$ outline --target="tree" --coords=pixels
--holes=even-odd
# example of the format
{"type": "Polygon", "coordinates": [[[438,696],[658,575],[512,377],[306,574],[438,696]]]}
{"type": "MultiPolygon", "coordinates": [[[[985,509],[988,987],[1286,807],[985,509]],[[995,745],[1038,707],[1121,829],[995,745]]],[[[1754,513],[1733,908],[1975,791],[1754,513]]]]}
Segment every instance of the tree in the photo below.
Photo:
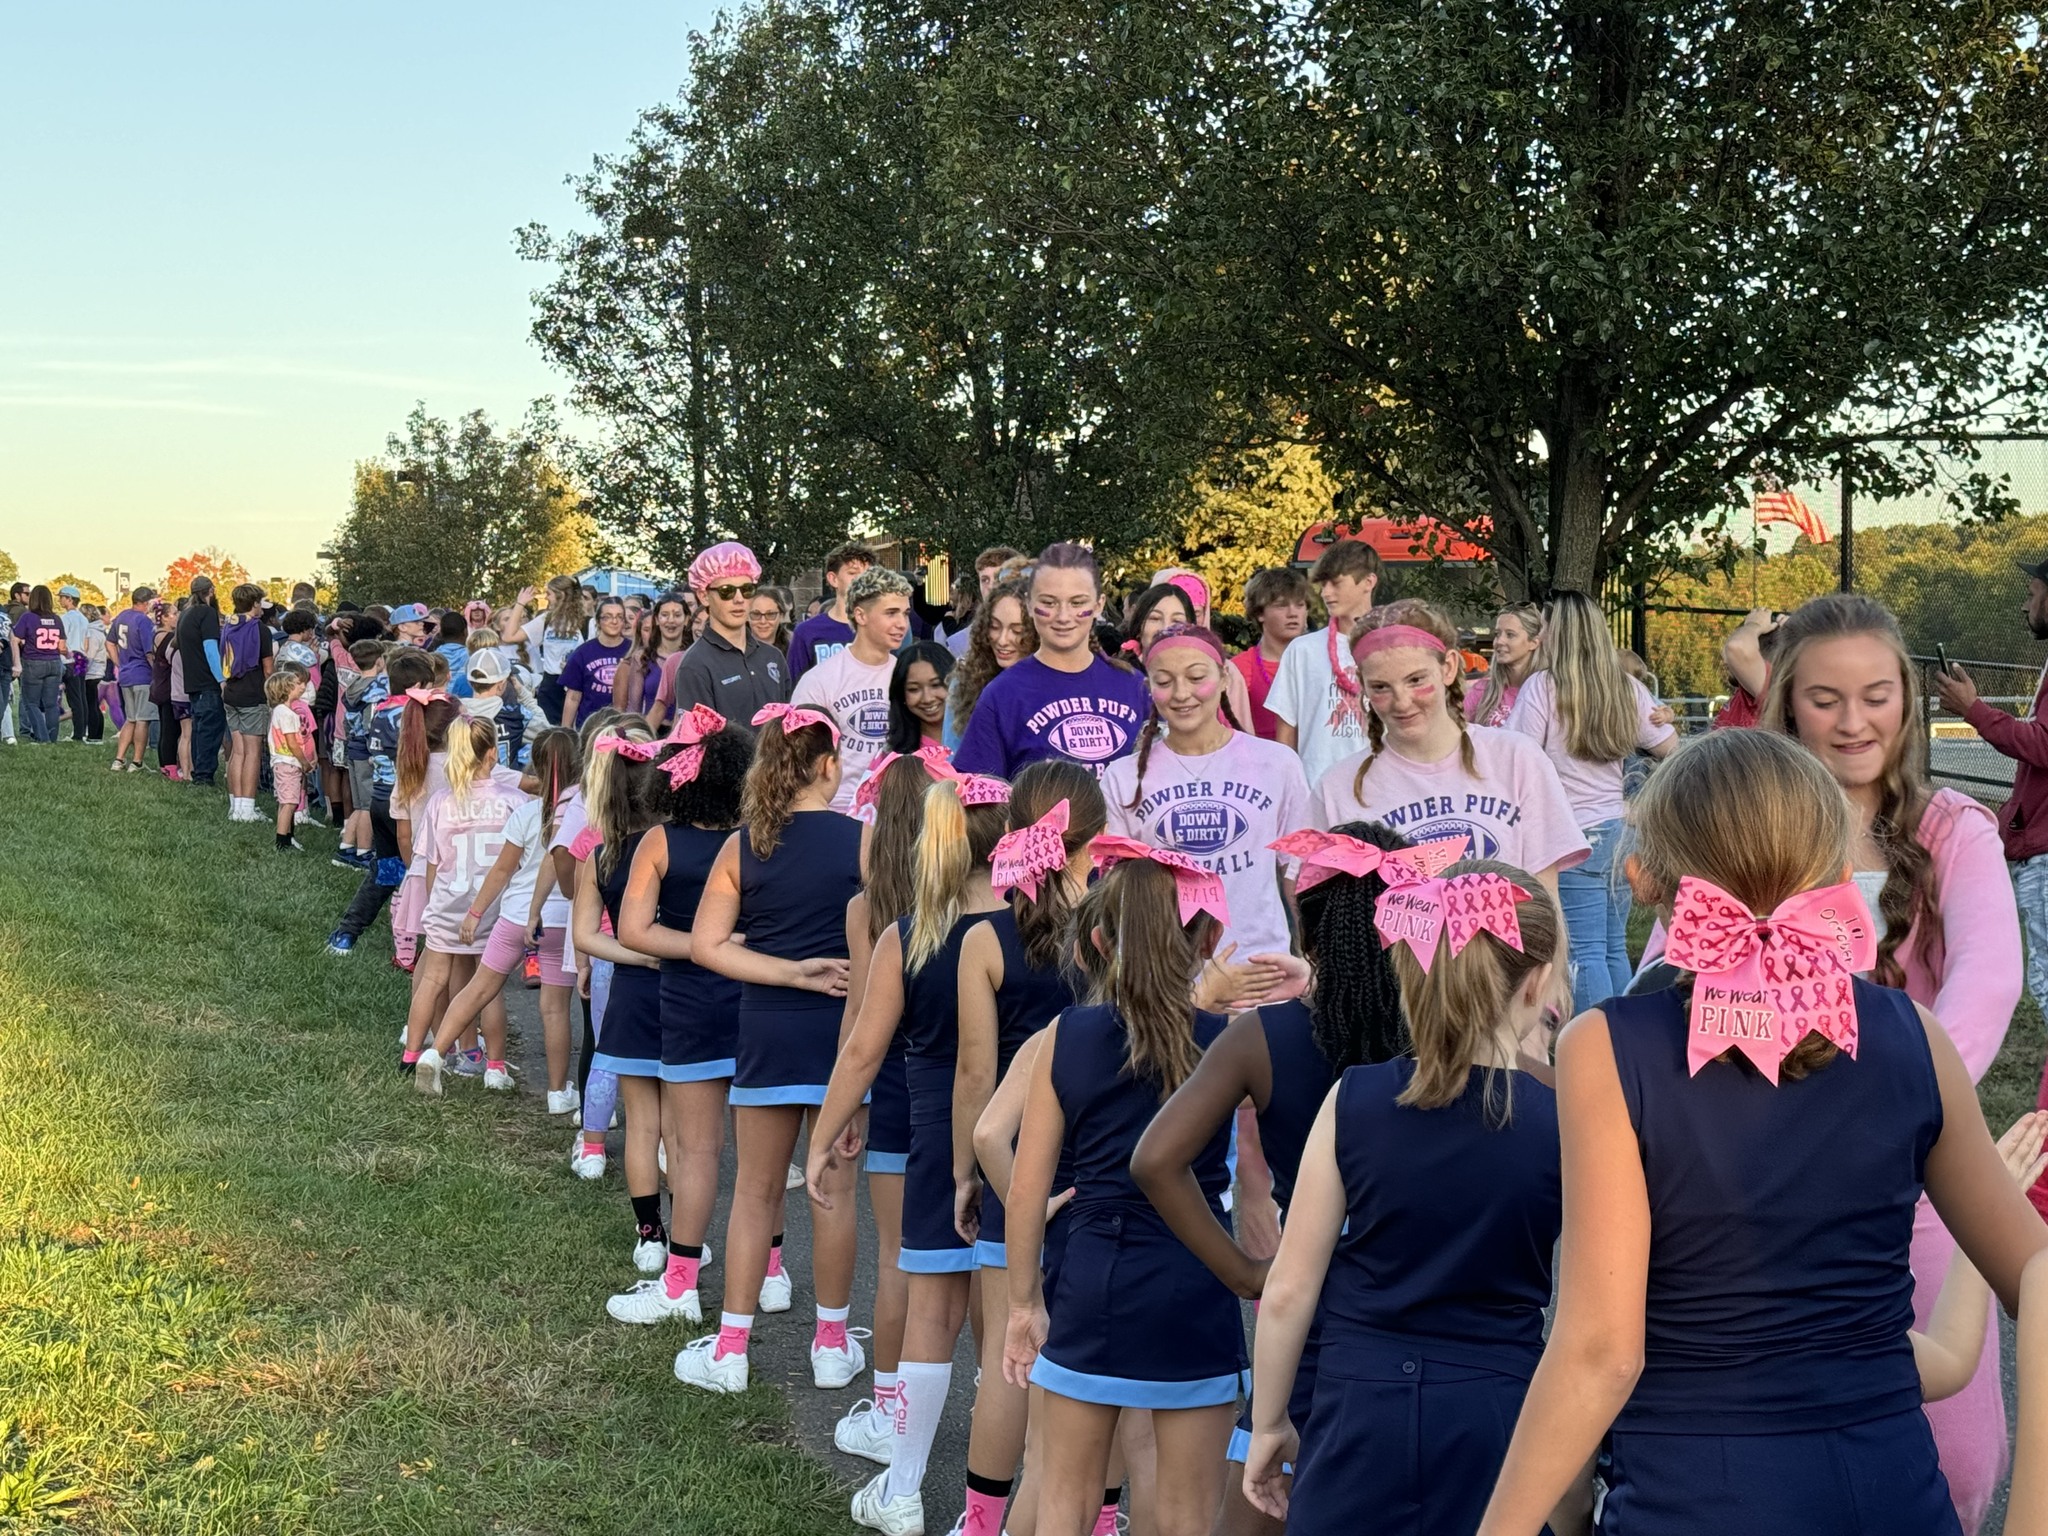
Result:
{"type": "Polygon", "coordinates": [[[231,589],[250,580],[247,568],[219,547],[210,545],[172,562],[158,585],[159,596],[172,601],[189,594],[194,579],[202,575],[211,579],[221,604],[225,609],[231,589]]]}
{"type": "Polygon", "coordinates": [[[15,559],[4,550],[0,550],[0,586],[9,585],[20,579],[20,569],[15,559]]]}
{"type": "Polygon", "coordinates": [[[322,554],[332,567],[338,594],[358,601],[421,602],[452,605],[477,596],[508,601],[519,588],[583,566],[589,522],[577,490],[558,465],[557,431],[545,402],[533,406],[516,434],[502,434],[481,410],[452,423],[429,415],[423,402],[410,413],[403,434],[389,436],[384,456],[356,464],[351,508],[322,554]]]}
{"type": "Polygon", "coordinates": [[[53,596],[64,586],[69,585],[79,590],[81,602],[104,606],[108,601],[101,587],[87,578],[67,572],[50,578],[47,584],[53,596]]]}
{"type": "MultiPolygon", "coordinates": [[[[1610,572],[1651,572],[1747,500],[1753,474],[1819,478],[1845,459],[1869,496],[1931,484],[1939,454],[1969,452],[1959,433],[1992,413],[2030,425],[2043,386],[2048,97],[2038,86],[2042,44],[2032,14],[2004,4],[1813,7],[1768,0],[1741,9],[1456,1],[1299,6],[1272,0],[1140,0],[1105,13],[1088,0],[1034,0],[976,28],[932,110],[950,196],[1021,241],[1058,241],[1069,291],[1109,292],[1144,323],[1135,396],[1217,403],[1276,397],[1295,406],[1333,474],[1395,515],[1433,515],[1490,546],[1510,593],[1595,589],[1610,572]],[[1942,440],[1900,448],[1877,438],[1907,428],[1942,440]]],[[[1978,510],[2009,508],[1997,486],[1976,482],[1978,510]]]]}

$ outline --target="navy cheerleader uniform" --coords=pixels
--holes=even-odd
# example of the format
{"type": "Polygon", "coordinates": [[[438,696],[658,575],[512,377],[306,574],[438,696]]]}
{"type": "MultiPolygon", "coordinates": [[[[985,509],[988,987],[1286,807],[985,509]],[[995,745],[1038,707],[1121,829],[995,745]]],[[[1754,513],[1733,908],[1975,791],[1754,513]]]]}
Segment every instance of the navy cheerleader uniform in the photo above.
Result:
{"type": "MultiPolygon", "coordinates": [[[[962,944],[968,932],[987,916],[973,912],[957,919],[940,947],[916,974],[904,973],[904,1011],[898,1037],[904,1044],[909,1105],[910,1143],[903,1193],[902,1237],[897,1266],[906,1273],[964,1273],[975,1269],[975,1249],[961,1239],[954,1224],[952,1102],[958,1055],[958,972],[962,944]]],[[[896,923],[907,956],[912,919],[906,915],[896,923]]]]}
{"type": "MultiPolygon", "coordinates": [[[[1071,1157],[1076,1195],[1071,1204],[1064,1253],[1046,1280],[1049,1332],[1031,1374],[1032,1383],[1078,1401],[1167,1411],[1234,1404],[1244,1384],[1246,1360],[1239,1300],[1174,1236],[1129,1175],[1130,1155],[1162,1102],[1158,1081],[1129,1075],[1125,1023],[1113,1007],[1094,1005],[1066,1009],[1052,1047],[1051,1083],[1065,1118],[1064,1148],[1071,1157]]],[[[1220,1129],[1193,1167],[1219,1221],[1227,1182],[1228,1129],[1220,1129]]],[[[1222,1015],[1194,1013],[1195,1041],[1205,1050],[1225,1027],[1222,1015]]]]}
{"type": "MultiPolygon", "coordinates": [[[[623,1077],[657,1077],[661,1076],[663,1040],[660,970],[644,965],[615,964],[604,1011],[598,1049],[592,1056],[592,1067],[605,1069],[623,1077]]],[[[600,880],[599,895],[615,936],[619,929],[619,911],[634,855],[644,831],[629,836],[608,878],[600,880]]]]}
{"type": "Polygon", "coordinates": [[[1855,980],[1859,1051],[1775,1087],[1746,1066],[1718,1060],[1687,1076],[1688,995],[1679,989],[1605,1002],[1616,1067],[1641,1151],[1652,1217],[1643,1372],[1609,1436],[1604,1536],[1742,1532],[1744,1536],[1929,1536],[1961,1530],[1927,1422],[1908,1332],[1914,1322],[1908,1249],[1927,1156],[1943,1127],[1939,1089],[1923,1026],[1906,994],[1855,980]]]}
{"type": "Polygon", "coordinates": [[[1321,1337],[1311,1405],[1302,1433],[1288,1516],[1289,1533],[1350,1532],[1370,1509],[1375,1531],[1397,1536],[1434,1536],[1477,1529],[1543,1346],[1543,1309],[1551,1297],[1553,1251],[1562,1224],[1556,1093],[1525,1073],[1503,1075],[1473,1066],[1461,1097],[1438,1109],[1396,1104],[1415,1072],[1412,1059],[1347,1069],[1337,1090],[1334,1149],[1346,1196],[1347,1222],[1331,1258],[1320,1300],[1321,1337]],[[1503,1099],[1511,1099],[1512,1118],[1497,1124],[1503,1099]]]}
{"type": "MultiPolygon", "coordinates": [[[[746,935],[748,949],[786,960],[847,957],[844,909],[860,886],[858,857],[861,823],[832,810],[796,811],[768,860],[754,855],[749,830],[740,830],[740,915],[734,929],[746,935]]],[[[822,1105],[836,1053],[845,1000],[805,989],[743,983],[740,996],[735,1068],[729,1100],[735,1106],[822,1105]]]]}
{"type": "MultiPolygon", "coordinates": [[[[1026,953],[1013,910],[1007,907],[983,917],[995,933],[1003,959],[1003,981],[996,994],[998,1032],[997,1083],[1007,1074],[1022,1044],[1078,1000],[1066,967],[1035,968],[1026,953]]],[[[993,1190],[984,1188],[980,1206],[978,1240],[974,1250],[977,1267],[1006,1269],[1005,1220],[1003,1205],[993,1190]]],[[[1070,1171],[1064,1153],[1053,1189],[1055,1195],[1071,1185],[1070,1171]]],[[[1056,1234],[1065,1232],[1064,1207],[1047,1229],[1047,1246],[1052,1246],[1056,1234]]]]}
{"type": "MultiPolygon", "coordinates": [[[[1269,1056],[1271,1085],[1266,1108],[1257,1114],[1261,1145],[1273,1179],[1273,1196],[1284,1222],[1308,1139],[1336,1075],[1315,1039],[1312,1015],[1307,1005],[1299,999],[1256,1009],[1269,1056]]],[[[1315,1380],[1315,1363],[1320,1343],[1320,1310],[1305,1337],[1290,1402],[1290,1420],[1299,1430],[1307,1421],[1315,1380]]],[[[1252,1421],[1249,1399],[1232,1433],[1225,1459],[1242,1463],[1249,1453],[1252,1421]]]]}
{"type": "Polygon", "coordinates": [[[900,1027],[893,1036],[868,1093],[869,1108],[863,1168],[870,1174],[904,1175],[911,1143],[909,1091],[906,1074],[904,1036],[900,1027]]]}
{"type": "MultiPolygon", "coordinates": [[[[663,958],[660,971],[661,1077],[665,1082],[687,1082],[729,1078],[733,1076],[740,984],[686,959],[663,958]]],[[[699,901],[728,833],[672,823],[665,827],[667,867],[657,898],[661,925],[677,933],[691,930],[699,901]]]]}

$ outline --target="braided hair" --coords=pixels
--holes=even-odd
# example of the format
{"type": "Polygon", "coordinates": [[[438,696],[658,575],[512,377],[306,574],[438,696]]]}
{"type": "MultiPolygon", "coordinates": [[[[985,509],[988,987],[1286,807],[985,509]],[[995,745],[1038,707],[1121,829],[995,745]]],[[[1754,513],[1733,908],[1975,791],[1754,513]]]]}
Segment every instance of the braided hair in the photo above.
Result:
{"type": "MultiPolygon", "coordinates": [[[[1390,625],[1406,625],[1434,636],[1451,652],[1458,651],[1457,629],[1439,609],[1419,599],[1402,599],[1374,611],[1353,642],[1354,646],[1373,630],[1390,625]]],[[[1476,760],[1463,707],[1463,676],[1454,679],[1445,687],[1445,706],[1458,731],[1460,760],[1465,772],[1477,778],[1476,760]]],[[[1354,776],[1353,798],[1363,803],[1365,779],[1384,746],[1384,725],[1368,702],[1365,707],[1365,720],[1369,751],[1354,776]]]]}
{"type": "MultiPolygon", "coordinates": [[[[1333,1070],[1340,1073],[1349,1066],[1384,1063],[1409,1053],[1411,1043],[1392,959],[1380,938],[1375,921],[1376,903],[1387,886],[1377,871],[1360,877],[1338,872],[1297,894],[1304,952],[1312,967],[1312,979],[1305,1000],[1311,1016],[1312,1038],[1333,1070]]],[[[1412,846],[1407,839],[1378,822],[1353,821],[1334,827],[1332,831],[1390,851],[1412,846]]]]}

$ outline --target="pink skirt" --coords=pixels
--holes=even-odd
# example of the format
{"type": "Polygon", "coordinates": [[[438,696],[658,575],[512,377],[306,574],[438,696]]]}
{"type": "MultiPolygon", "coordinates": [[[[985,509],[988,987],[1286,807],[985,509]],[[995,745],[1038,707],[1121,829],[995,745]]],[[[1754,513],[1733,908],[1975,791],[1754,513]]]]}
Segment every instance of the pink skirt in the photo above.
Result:
{"type": "Polygon", "coordinates": [[[394,934],[417,936],[420,932],[427,895],[424,874],[408,871],[392,904],[392,926],[394,934]]]}

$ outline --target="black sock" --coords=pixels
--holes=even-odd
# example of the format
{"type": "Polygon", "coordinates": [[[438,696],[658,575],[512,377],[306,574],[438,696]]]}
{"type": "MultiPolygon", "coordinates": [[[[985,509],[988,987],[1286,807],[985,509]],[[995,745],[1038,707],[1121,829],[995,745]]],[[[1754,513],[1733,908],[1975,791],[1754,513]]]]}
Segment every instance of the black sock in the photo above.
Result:
{"type": "Polygon", "coordinates": [[[966,1487],[968,1491],[990,1498],[1008,1500],[1014,1485],[1014,1479],[999,1479],[980,1476],[970,1468],[966,1475],[966,1487]]]}
{"type": "Polygon", "coordinates": [[[672,1257],[697,1260],[702,1260],[703,1244],[686,1244],[675,1241],[672,1237],[669,1243],[669,1252],[672,1257]]]}
{"type": "Polygon", "coordinates": [[[1121,1499],[1121,1486],[1105,1489],[1101,1507],[1107,1509],[1119,1507],[1121,1499]]]}
{"type": "Polygon", "coordinates": [[[291,834],[280,831],[277,835],[277,847],[281,849],[287,849],[291,846],[292,840],[291,834]]]}
{"type": "Polygon", "coordinates": [[[662,1226],[660,1211],[660,1195],[656,1194],[630,1197],[637,1231],[641,1240],[658,1239],[665,1236],[662,1226]]]}
{"type": "Polygon", "coordinates": [[[782,1248],[784,1243],[784,1234],[778,1232],[773,1237],[771,1241],[771,1248],[778,1250],[782,1248]]]}

